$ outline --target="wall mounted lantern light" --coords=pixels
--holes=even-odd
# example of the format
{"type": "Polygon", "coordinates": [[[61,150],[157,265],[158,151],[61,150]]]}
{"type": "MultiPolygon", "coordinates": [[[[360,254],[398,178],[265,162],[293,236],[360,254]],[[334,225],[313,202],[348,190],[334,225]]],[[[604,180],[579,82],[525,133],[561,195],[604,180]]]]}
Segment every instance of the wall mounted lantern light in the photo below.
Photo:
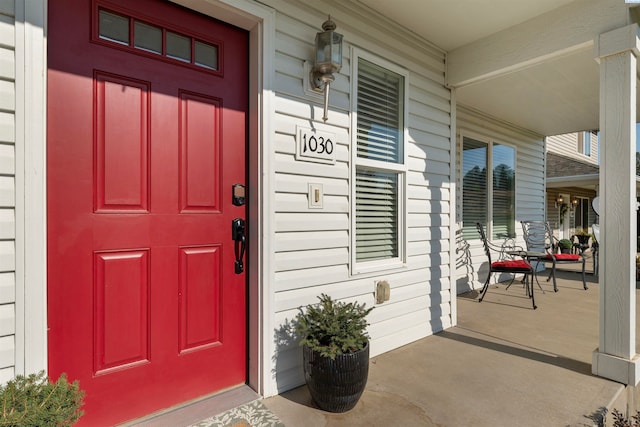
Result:
{"type": "Polygon", "coordinates": [[[555,201],[555,207],[557,208],[562,204],[564,200],[562,195],[558,195],[555,201]]]}
{"type": "Polygon", "coordinates": [[[330,85],[335,79],[333,73],[340,71],[342,64],[342,35],[335,32],[336,25],[329,16],[327,21],[322,24],[323,32],[316,33],[315,44],[315,61],[311,73],[311,83],[314,90],[320,91],[324,91],[324,104],[323,121],[327,122],[328,116],[328,109],[329,89],[330,85]]]}
{"type": "Polygon", "coordinates": [[[571,204],[574,209],[576,208],[579,202],[578,198],[576,197],[575,197],[571,199],[571,204]]]}

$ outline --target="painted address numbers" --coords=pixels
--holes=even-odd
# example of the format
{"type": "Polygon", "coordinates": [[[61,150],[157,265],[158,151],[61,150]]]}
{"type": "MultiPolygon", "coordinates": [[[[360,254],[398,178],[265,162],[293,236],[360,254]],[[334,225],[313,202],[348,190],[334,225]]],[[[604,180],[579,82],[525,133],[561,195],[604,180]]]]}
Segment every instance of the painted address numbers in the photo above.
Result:
{"type": "Polygon", "coordinates": [[[335,134],[327,132],[321,132],[313,129],[297,126],[297,142],[296,159],[299,160],[323,163],[331,164],[335,163],[336,158],[335,154],[336,146],[335,134]]]}

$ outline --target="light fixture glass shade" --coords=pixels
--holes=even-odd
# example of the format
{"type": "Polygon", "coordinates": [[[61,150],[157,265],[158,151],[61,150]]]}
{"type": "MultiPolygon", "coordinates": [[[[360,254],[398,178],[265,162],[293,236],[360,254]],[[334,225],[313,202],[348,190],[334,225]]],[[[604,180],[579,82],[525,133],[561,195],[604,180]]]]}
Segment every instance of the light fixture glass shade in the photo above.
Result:
{"type": "Polygon", "coordinates": [[[336,26],[329,16],[328,20],[324,22],[322,26],[323,32],[316,33],[315,44],[315,62],[311,74],[311,78],[312,84],[315,90],[321,89],[324,93],[324,107],[322,120],[326,122],[328,118],[329,88],[331,83],[336,79],[332,74],[340,71],[342,64],[342,35],[334,31],[336,26]]]}
{"type": "Polygon", "coordinates": [[[323,24],[324,31],[316,34],[315,44],[316,50],[315,67],[315,71],[324,74],[330,74],[340,71],[342,64],[342,35],[334,31],[336,25],[330,19],[323,24]]]}

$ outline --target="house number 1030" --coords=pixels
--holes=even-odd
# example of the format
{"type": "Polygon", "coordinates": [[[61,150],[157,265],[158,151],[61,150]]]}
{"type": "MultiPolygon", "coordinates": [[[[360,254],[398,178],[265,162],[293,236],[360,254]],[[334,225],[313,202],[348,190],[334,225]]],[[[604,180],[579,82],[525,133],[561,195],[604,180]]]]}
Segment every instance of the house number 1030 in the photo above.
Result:
{"type": "Polygon", "coordinates": [[[335,134],[302,127],[297,127],[297,148],[296,156],[297,160],[325,163],[335,163],[335,134]]]}
{"type": "Polygon", "coordinates": [[[327,153],[325,154],[331,155],[333,151],[333,143],[330,139],[326,139],[322,136],[317,137],[313,135],[309,136],[309,138],[307,134],[302,135],[304,145],[303,149],[303,153],[307,153],[307,150],[319,154],[327,153]]]}

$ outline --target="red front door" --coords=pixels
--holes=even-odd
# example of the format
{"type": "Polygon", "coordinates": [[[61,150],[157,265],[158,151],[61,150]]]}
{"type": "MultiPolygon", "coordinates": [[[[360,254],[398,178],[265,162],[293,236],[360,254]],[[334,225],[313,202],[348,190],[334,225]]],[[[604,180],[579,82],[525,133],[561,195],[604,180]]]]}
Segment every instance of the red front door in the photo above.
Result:
{"type": "Polygon", "coordinates": [[[232,201],[232,185],[245,184],[248,81],[248,38],[246,32],[160,0],[70,0],[49,2],[48,55],[48,280],[49,374],[54,378],[64,371],[86,391],[84,425],[109,425],[246,382],[246,273],[236,269],[231,223],[236,218],[245,219],[246,207],[232,201]]]}

